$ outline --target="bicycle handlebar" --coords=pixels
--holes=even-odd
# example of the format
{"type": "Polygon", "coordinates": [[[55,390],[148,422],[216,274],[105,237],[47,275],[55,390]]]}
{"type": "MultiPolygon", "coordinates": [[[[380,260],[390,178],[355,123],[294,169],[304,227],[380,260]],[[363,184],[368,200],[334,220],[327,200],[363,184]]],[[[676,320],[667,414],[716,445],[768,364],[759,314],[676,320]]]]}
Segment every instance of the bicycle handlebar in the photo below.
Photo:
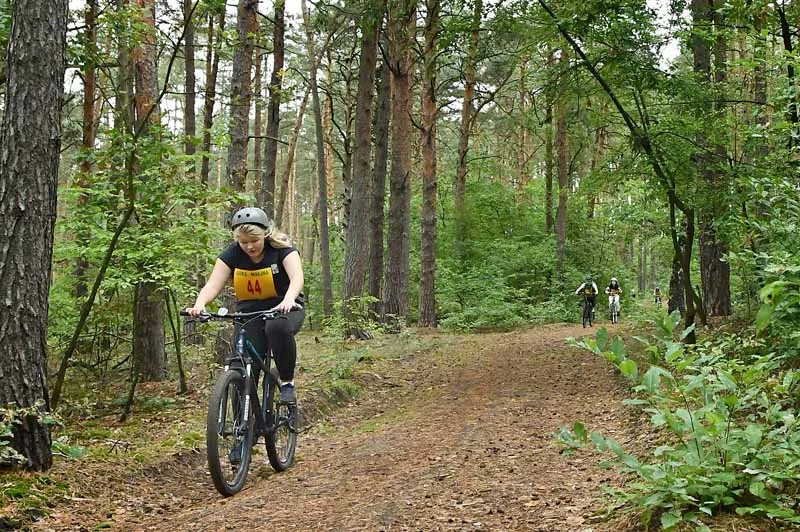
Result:
{"type": "MultiPolygon", "coordinates": [[[[194,317],[196,321],[207,322],[212,319],[227,320],[242,322],[248,321],[252,319],[261,318],[265,320],[280,319],[285,318],[287,313],[272,309],[248,312],[240,312],[228,313],[226,308],[222,307],[216,312],[204,312],[194,317]]],[[[304,307],[296,303],[295,306],[290,312],[300,310],[304,307]]],[[[193,316],[184,310],[178,313],[182,316],[193,316]]]]}

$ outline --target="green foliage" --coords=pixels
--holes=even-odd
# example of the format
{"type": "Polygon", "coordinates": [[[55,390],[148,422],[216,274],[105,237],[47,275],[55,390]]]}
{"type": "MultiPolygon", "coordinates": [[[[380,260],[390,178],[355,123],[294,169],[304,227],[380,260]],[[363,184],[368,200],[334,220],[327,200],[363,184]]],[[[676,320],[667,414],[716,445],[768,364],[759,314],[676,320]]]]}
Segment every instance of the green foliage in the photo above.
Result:
{"type": "Polygon", "coordinates": [[[74,362],[92,372],[105,372],[118,344],[131,336],[133,328],[131,306],[136,285],[144,280],[175,291],[178,301],[188,300],[195,293],[194,280],[196,275],[205,275],[224,241],[230,238],[230,232],[222,225],[207,220],[208,212],[226,211],[231,203],[246,199],[226,191],[210,191],[194,179],[189,179],[185,170],[197,158],[188,158],[177,151],[178,139],[166,134],[141,139],[136,148],[141,169],[132,181],[133,190],[129,190],[126,153],[134,149],[131,137],[113,130],[105,132],[111,141],[91,153],[97,170],[88,175],[79,175],[71,187],[63,187],[59,192],[61,202],[70,214],[57,220],[54,253],[54,276],[50,292],[49,341],[58,350],[66,345],[74,332],[86,295],[81,295],[91,290],[118,226],[129,195],[137,196],[135,217],[122,231],[107,271],[101,283],[74,362]],[[83,263],[82,272],[75,274],[75,264],[83,263]]]}
{"type": "Polygon", "coordinates": [[[71,445],[68,436],[61,436],[53,440],[51,446],[54,454],[73,460],[81,459],[87,455],[88,451],[85,447],[78,445],[71,445]]]}
{"type": "Polygon", "coordinates": [[[25,463],[28,459],[11,446],[14,433],[14,427],[33,421],[38,424],[57,425],[61,423],[55,415],[45,411],[44,402],[40,401],[29,407],[20,407],[13,403],[0,408],[0,464],[7,464],[12,465],[25,463]]]}
{"type": "Polygon", "coordinates": [[[590,443],[596,450],[609,454],[613,464],[632,478],[623,488],[610,491],[620,503],[640,512],[645,523],[658,518],[666,530],[680,523],[694,523],[701,527],[703,519],[723,509],[734,510],[739,514],[756,514],[787,523],[800,524],[794,501],[800,492],[796,471],[800,463],[800,425],[796,420],[798,370],[781,365],[781,358],[769,352],[764,343],[752,336],[724,336],[690,348],[674,338],[688,333],[676,329],[680,317],[676,313],[661,319],[657,326],[661,333],[655,344],[641,340],[653,364],[645,368],[627,355],[623,342],[617,336],[610,344],[604,328],[595,338],[573,343],[607,359],[630,381],[635,397],[625,402],[642,408],[659,434],[661,442],[647,458],[626,452],[617,441],[576,425],[559,433],[560,441],[573,448],[590,443]]]}
{"type": "Polygon", "coordinates": [[[462,272],[449,269],[446,265],[441,265],[438,274],[441,279],[440,302],[443,317],[440,321],[442,326],[461,330],[518,326],[526,322],[529,308],[527,297],[523,290],[512,287],[507,279],[498,276],[496,271],[490,273],[486,267],[476,266],[462,272]]]}
{"type": "Polygon", "coordinates": [[[383,332],[383,325],[377,321],[370,310],[369,305],[377,301],[377,298],[366,295],[361,297],[353,298],[350,302],[350,308],[349,317],[345,317],[343,310],[344,301],[336,301],[334,304],[334,314],[322,320],[322,328],[325,333],[344,338],[355,330],[365,332],[370,338],[376,334],[383,332]]]}

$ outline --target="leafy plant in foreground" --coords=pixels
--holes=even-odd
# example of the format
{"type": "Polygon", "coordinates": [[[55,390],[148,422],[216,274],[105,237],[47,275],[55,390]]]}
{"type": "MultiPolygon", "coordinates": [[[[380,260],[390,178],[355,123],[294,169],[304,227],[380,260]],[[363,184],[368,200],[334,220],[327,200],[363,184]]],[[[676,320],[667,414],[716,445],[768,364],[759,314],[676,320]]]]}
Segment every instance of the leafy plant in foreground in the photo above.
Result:
{"type": "Polygon", "coordinates": [[[624,344],[618,336],[609,342],[608,333],[603,328],[595,338],[573,343],[609,360],[631,383],[634,396],[625,403],[641,408],[648,414],[662,441],[649,456],[637,456],[625,450],[617,440],[587,430],[580,422],[559,432],[559,441],[573,449],[590,443],[596,450],[611,454],[611,464],[630,476],[624,488],[608,490],[624,506],[640,512],[646,526],[658,518],[663,528],[670,529],[680,523],[694,523],[699,530],[708,530],[702,519],[723,510],[733,510],[740,515],[757,514],[786,523],[800,524],[800,518],[795,507],[800,488],[796,474],[800,461],[800,430],[794,410],[793,384],[800,379],[800,372],[782,367],[780,358],[766,352],[764,344],[751,337],[726,337],[692,347],[685,346],[674,338],[681,317],[676,313],[659,320],[660,339],[654,344],[640,338],[652,364],[644,370],[636,360],[627,356],[624,344]]]}

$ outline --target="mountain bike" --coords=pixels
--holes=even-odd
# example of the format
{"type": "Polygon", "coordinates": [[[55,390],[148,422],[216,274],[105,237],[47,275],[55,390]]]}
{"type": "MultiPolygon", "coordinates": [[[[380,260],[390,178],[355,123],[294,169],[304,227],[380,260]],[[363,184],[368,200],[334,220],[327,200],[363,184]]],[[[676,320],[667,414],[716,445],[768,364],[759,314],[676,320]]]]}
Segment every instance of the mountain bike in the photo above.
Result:
{"type": "Polygon", "coordinates": [[[662,298],[660,295],[656,295],[655,298],[655,305],[658,309],[659,308],[662,306],[662,298]]]}
{"type": "Polygon", "coordinates": [[[584,301],[582,307],[582,323],[584,328],[588,327],[586,326],[592,327],[593,315],[593,310],[594,306],[589,295],[583,294],[584,301]]]}
{"type": "MultiPolygon", "coordinates": [[[[273,310],[229,313],[222,307],[215,313],[202,313],[195,319],[204,322],[214,319],[231,321],[238,325],[232,354],[224,361],[223,371],[217,379],[209,400],[206,435],[208,467],[215,487],[223,496],[232,496],[241,490],[246,481],[252,456],[252,450],[260,435],[264,436],[268,459],[273,469],[278,472],[286,470],[293,464],[297,441],[297,405],[280,401],[280,380],[276,367],[271,367],[272,355],[268,348],[266,353],[259,353],[247,334],[245,326],[252,321],[259,320],[285,319],[286,315],[273,310]],[[263,402],[259,401],[258,384],[259,376],[263,376],[261,384],[263,402]]],[[[180,315],[188,316],[183,310],[180,315]]]]}
{"type": "Polygon", "coordinates": [[[619,319],[619,313],[620,309],[619,302],[619,294],[611,292],[609,295],[609,314],[612,324],[618,323],[619,319]]]}

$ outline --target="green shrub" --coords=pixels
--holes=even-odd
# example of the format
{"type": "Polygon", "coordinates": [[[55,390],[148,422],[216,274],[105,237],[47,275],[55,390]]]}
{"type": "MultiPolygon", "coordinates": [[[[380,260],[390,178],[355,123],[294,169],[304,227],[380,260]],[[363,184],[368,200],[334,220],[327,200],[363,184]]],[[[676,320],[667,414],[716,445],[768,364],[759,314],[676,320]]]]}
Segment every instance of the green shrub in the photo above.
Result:
{"type": "Polygon", "coordinates": [[[573,343],[609,360],[631,383],[634,397],[625,403],[642,408],[664,440],[648,457],[638,457],[624,450],[617,440],[587,430],[581,422],[559,432],[560,441],[571,448],[591,443],[595,449],[610,454],[612,463],[631,478],[623,488],[610,491],[620,504],[640,513],[645,525],[657,518],[666,530],[682,522],[694,523],[705,530],[702,519],[722,510],[734,510],[739,514],[756,514],[787,523],[800,524],[800,516],[795,509],[800,487],[796,473],[800,460],[800,426],[795,415],[796,401],[793,391],[800,379],[800,371],[783,367],[781,357],[768,352],[764,344],[751,335],[727,336],[692,347],[685,346],[678,341],[688,333],[675,330],[681,316],[674,312],[657,322],[661,335],[654,344],[640,338],[652,364],[645,368],[627,356],[625,346],[618,336],[611,343],[604,328],[593,338],[573,343]]]}

